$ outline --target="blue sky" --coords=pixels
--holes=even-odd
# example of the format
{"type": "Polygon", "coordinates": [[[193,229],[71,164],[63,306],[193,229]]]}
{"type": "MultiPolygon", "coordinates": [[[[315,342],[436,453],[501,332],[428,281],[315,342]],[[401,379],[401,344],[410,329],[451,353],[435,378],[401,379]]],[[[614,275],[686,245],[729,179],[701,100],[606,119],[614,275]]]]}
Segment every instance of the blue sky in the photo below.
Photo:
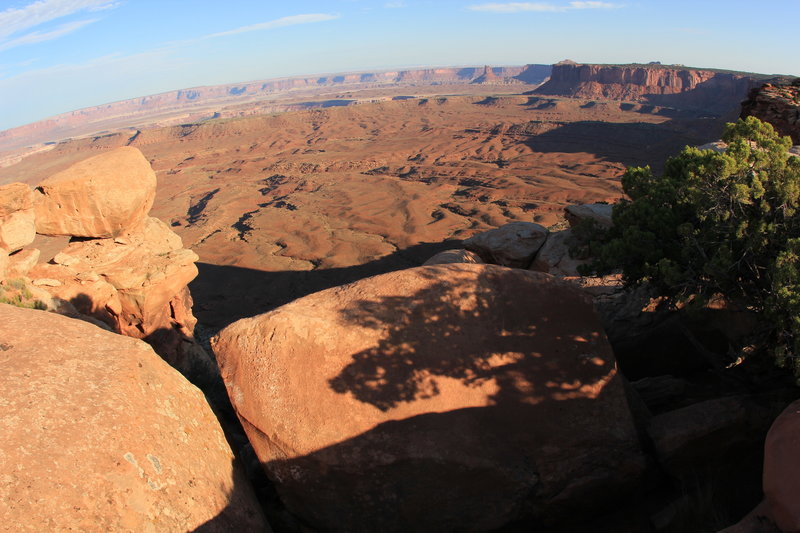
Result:
{"type": "Polygon", "coordinates": [[[296,75],[440,65],[512,65],[555,62],[567,58],[580,62],[618,63],[658,61],[704,67],[800,75],[800,62],[796,50],[797,25],[800,20],[800,0],[723,1],[643,0],[504,2],[445,0],[218,1],[185,0],[0,0],[0,131],[79,108],[181,88],[296,75]]]}

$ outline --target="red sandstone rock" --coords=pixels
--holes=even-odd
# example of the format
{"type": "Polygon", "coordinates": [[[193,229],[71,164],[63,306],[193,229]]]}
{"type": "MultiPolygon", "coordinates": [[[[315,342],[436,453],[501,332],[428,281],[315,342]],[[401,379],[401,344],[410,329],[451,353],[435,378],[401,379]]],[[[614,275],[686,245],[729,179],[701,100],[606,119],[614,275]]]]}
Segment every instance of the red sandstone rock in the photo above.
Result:
{"type": "Polygon", "coordinates": [[[492,230],[477,234],[467,239],[463,243],[465,248],[476,253],[489,263],[518,268],[527,268],[547,238],[548,230],[539,224],[527,222],[513,222],[492,230]]]}
{"type": "Polygon", "coordinates": [[[13,213],[5,217],[0,218],[0,247],[9,252],[13,252],[21,249],[34,241],[36,231],[35,229],[34,214],[32,210],[30,211],[21,211],[13,213]]]}
{"type": "Polygon", "coordinates": [[[566,220],[569,222],[570,226],[574,226],[582,221],[586,219],[592,220],[601,227],[607,228],[613,225],[612,215],[613,207],[611,204],[604,204],[597,203],[591,204],[572,205],[568,206],[564,209],[566,220]]]}
{"type": "Polygon", "coordinates": [[[777,84],[767,83],[760,87],[752,89],[746,101],[742,103],[741,117],[754,116],[763,121],[769,122],[781,135],[791,136],[794,144],[800,144],[800,81],[793,84],[777,84]]]}
{"type": "Polygon", "coordinates": [[[40,251],[34,247],[30,249],[23,249],[9,256],[8,273],[8,277],[18,277],[27,276],[30,271],[36,264],[40,255],[40,251]]]}
{"type": "Polygon", "coordinates": [[[578,276],[577,267],[586,262],[581,260],[572,258],[569,253],[569,242],[572,236],[572,231],[568,229],[563,231],[549,233],[547,239],[538,252],[530,267],[531,270],[546,272],[554,275],[563,276],[578,276]]]}
{"type": "Polygon", "coordinates": [[[702,109],[706,112],[722,113],[737,109],[757,80],[744,74],[736,74],[674,66],[632,65],[599,65],[564,62],[553,66],[550,79],[533,92],[537,94],[568,96],[590,99],[607,99],[648,102],[653,104],[702,109]]]}
{"type": "Polygon", "coordinates": [[[307,296],[274,311],[233,323],[211,341],[233,404],[260,459],[289,509],[312,526],[331,531],[486,531],[529,513],[547,521],[618,498],[634,483],[642,467],[636,435],[612,354],[588,295],[545,274],[488,265],[452,264],[421,267],[385,274],[307,296]]]}
{"type": "Polygon", "coordinates": [[[17,531],[77,531],[182,532],[199,530],[212,532],[269,531],[246,478],[237,466],[218,422],[200,392],[166,364],[145,343],[108,332],[86,323],[50,313],[0,305],[0,358],[4,369],[0,376],[0,433],[4,436],[0,442],[0,521],[6,529],[17,531]]]}
{"type": "Polygon", "coordinates": [[[765,447],[763,486],[766,504],[770,515],[781,531],[787,533],[800,531],[800,473],[800,461],[798,461],[798,450],[800,450],[800,400],[789,405],[774,422],[767,436],[765,447]]]}
{"type": "Polygon", "coordinates": [[[33,193],[29,186],[23,183],[12,183],[4,186],[0,186],[0,218],[7,216],[15,212],[29,210],[33,208],[33,193]]]}
{"type": "Polygon", "coordinates": [[[0,248],[0,280],[5,279],[9,262],[8,255],[6,251],[0,248]]]}
{"type": "Polygon", "coordinates": [[[197,274],[195,263],[198,255],[182,247],[181,239],[159,220],[149,217],[139,226],[120,235],[115,239],[97,239],[72,242],[54,258],[55,264],[39,264],[29,272],[35,283],[38,279],[51,279],[59,281],[60,285],[46,288],[51,295],[60,300],[71,302],[78,311],[102,321],[119,333],[147,340],[165,359],[187,375],[191,375],[195,363],[207,368],[210,359],[193,340],[192,333],[196,321],[191,312],[191,297],[186,286],[197,274]],[[195,361],[199,356],[203,361],[195,361]]]}
{"type": "Polygon", "coordinates": [[[8,185],[0,187],[0,247],[9,252],[13,252],[21,249],[31,243],[35,237],[35,229],[33,205],[33,195],[29,186],[22,183],[13,183],[8,185]]]}
{"type": "Polygon", "coordinates": [[[461,263],[466,263],[479,264],[484,263],[476,253],[463,249],[453,249],[451,250],[446,250],[438,253],[429,259],[424,264],[424,266],[440,264],[461,263]]]}
{"type": "Polygon", "coordinates": [[[156,185],[156,177],[148,162],[136,147],[120,147],[80,162],[42,181],[37,188],[36,208],[36,232],[47,235],[69,235],[83,237],[115,237],[125,230],[135,227],[144,220],[154,201],[156,185]]]}

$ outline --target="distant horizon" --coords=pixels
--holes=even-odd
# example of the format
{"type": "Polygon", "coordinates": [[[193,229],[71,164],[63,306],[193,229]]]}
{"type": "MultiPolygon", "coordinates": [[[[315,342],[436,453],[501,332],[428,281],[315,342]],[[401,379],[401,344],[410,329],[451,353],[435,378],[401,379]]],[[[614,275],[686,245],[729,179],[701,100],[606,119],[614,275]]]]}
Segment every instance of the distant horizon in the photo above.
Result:
{"type": "MultiPolygon", "coordinates": [[[[43,122],[84,110],[165,94],[182,91],[217,87],[221,86],[282,80],[301,79],[336,75],[370,73],[378,73],[451,68],[482,68],[487,66],[493,68],[523,67],[530,65],[555,65],[567,59],[554,63],[532,63],[514,64],[510,63],[490,64],[475,63],[471,64],[441,65],[407,65],[375,69],[365,69],[342,71],[315,72],[304,74],[231,81],[223,83],[199,85],[169,89],[155,93],[143,94],[111,101],[103,102],[61,112],[30,122],[3,129],[0,133],[34,124],[39,122],[43,122]]],[[[640,63],[589,63],[573,61],[579,65],[630,66],[631,65],[673,67],[677,67],[695,70],[729,70],[712,67],[680,64],[666,64],[658,62],[640,63]]],[[[730,70],[730,72],[768,76],[793,76],[779,73],[768,73],[730,70]]]]}
{"type": "Polygon", "coordinates": [[[0,15],[0,130],[7,130],[85,108],[184,89],[338,73],[420,69],[453,66],[553,64],[568,57],[585,64],[646,64],[654,61],[703,68],[774,75],[800,75],[800,67],[788,42],[795,31],[794,24],[800,17],[800,1],[772,0],[758,10],[749,2],[737,0],[710,0],[698,4],[687,0],[672,1],[667,9],[659,0],[608,1],[483,2],[479,0],[299,0],[289,5],[240,0],[234,6],[199,0],[191,3],[145,0],[12,0],[0,15]]]}

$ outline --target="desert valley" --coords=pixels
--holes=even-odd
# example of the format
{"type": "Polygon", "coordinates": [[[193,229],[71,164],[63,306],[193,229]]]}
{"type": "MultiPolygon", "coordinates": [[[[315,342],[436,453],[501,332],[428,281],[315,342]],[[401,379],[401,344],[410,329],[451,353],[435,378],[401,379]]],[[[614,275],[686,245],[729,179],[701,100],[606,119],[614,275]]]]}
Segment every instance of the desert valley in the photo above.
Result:
{"type": "Polygon", "coordinates": [[[5,301],[37,310],[0,305],[0,358],[6,443],[0,449],[0,516],[11,531],[512,531],[703,532],[796,531],[800,524],[796,477],[800,465],[780,438],[797,440],[799,390],[790,374],[761,363],[736,362],[752,325],[747,314],[719,304],[685,314],[643,287],[624,287],[619,274],[583,276],[569,247],[583,222],[610,228],[612,205],[625,197],[621,180],[628,166],[648,166],[659,176],[667,159],[690,145],[722,150],[724,124],[755,115],[800,145],[800,88],[793,78],[667,65],[591,65],[565,61],[552,65],[488,66],[329,74],[187,89],[84,109],[0,133],[0,275],[5,301]],[[60,405],[30,410],[54,396],[60,405]]]}

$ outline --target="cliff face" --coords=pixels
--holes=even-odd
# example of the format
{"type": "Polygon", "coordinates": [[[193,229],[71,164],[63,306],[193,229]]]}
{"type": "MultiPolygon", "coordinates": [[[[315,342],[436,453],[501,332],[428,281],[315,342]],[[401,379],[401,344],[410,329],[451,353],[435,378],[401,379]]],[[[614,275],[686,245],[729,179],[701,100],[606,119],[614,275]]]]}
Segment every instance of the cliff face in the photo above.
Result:
{"type": "Polygon", "coordinates": [[[208,118],[206,113],[194,117],[189,114],[213,106],[225,106],[267,99],[288,91],[308,90],[340,87],[350,89],[388,86],[402,84],[491,83],[515,83],[538,84],[543,82],[549,74],[550,65],[527,65],[504,67],[455,67],[337,74],[321,76],[277,79],[183,89],[95,106],[57,115],[45,120],[0,132],[0,150],[14,149],[24,146],[112,128],[112,121],[122,119],[128,124],[145,116],[170,112],[186,112],[188,121],[208,118]],[[84,131],[91,123],[96,125],[94,129],[84,131]]]}
{"type": "Polygon", "coordinates": [[[558,95],[591,99],[607,99],[644,102],[681,108],[702,110],[717,114],[724,114],[737,107],[757,81],[752,77],[745,75],[687,68],[652,66],[619,66],[579,64],[564,62],[553,66],[550,80],[536,90],[536,94],[558,95]]]}
{"type": "Polygon", "coordinates": [[[754,116],[764,121],[771,123],[780,134],[790,136],[795,145],[800,144],[800,79],[795,79],[792,84],[777,84],[767,83],[760,87],[751,90],[746,101],[742,105],[741,117],[754,116]]]}

